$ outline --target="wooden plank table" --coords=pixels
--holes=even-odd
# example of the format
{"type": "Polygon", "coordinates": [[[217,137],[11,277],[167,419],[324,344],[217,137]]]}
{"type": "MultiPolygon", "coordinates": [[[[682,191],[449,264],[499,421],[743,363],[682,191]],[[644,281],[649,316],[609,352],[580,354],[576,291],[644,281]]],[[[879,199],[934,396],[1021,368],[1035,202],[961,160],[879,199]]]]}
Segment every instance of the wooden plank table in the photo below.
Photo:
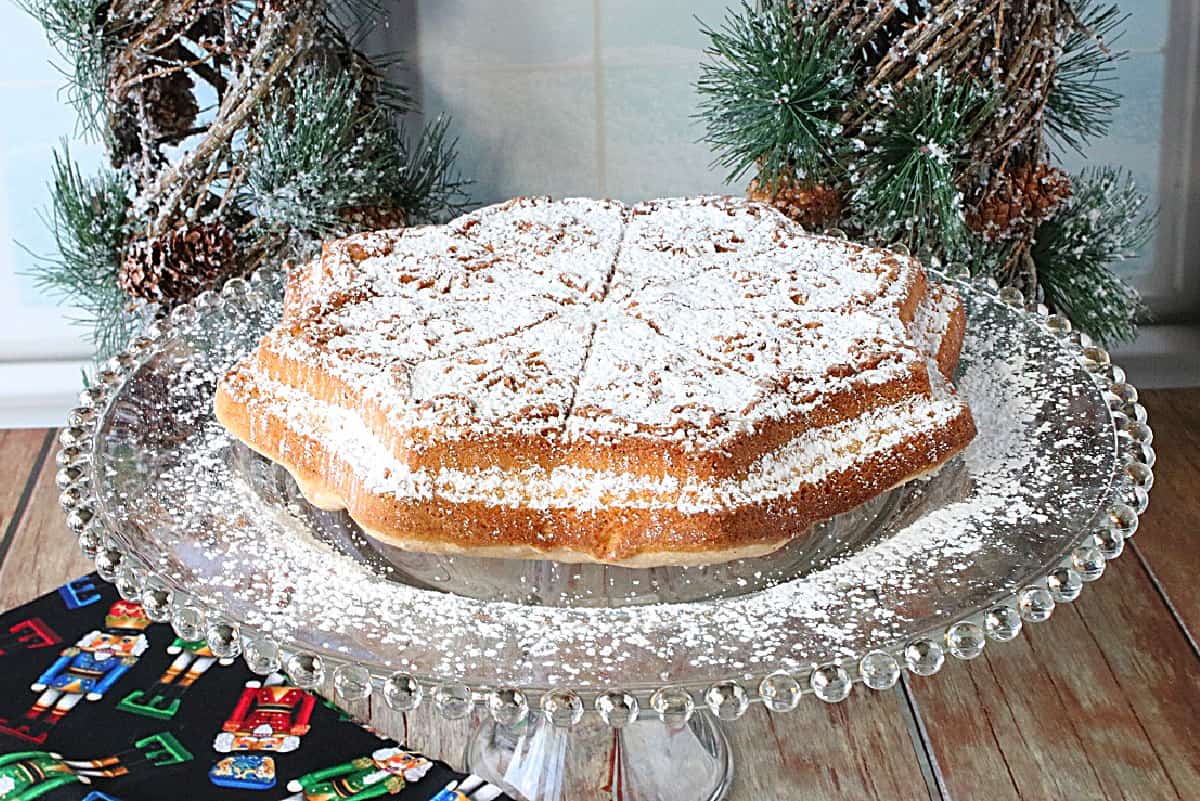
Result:
{"type": "MultiPolygon", "coordinates": [[[[909,676],[892,692],[878,693],[860,688],[843,704],[825,705],[809,699],[792,713],[770,716],[759,706],[748,714],[765,718],[761,726],[731,725],[728,729],[739,767],[731,799],[830,799],[1032,801],[1200,799],[1200,591],[1200,543],[1193,539],[1200,530],[1200,389],[1144,392],[1159,456],[1151,506],[1128,550],[1076,604],[1059,607],[1049,623],[1027,626],[1017,642],[990,647],[974,662],[950,661],[938,675],[928,678],[909,676]],[[752,731],[771,735],[752,742],[752,731]]],[[[53,431],[0,431],[0,608],[9,609],[91,569],[64,526],[54,484],[53,431]]],[[[420,709],[410,724],[412,744],[453,757],[466,733],[466,723],[437,724],[420,709]]]]}

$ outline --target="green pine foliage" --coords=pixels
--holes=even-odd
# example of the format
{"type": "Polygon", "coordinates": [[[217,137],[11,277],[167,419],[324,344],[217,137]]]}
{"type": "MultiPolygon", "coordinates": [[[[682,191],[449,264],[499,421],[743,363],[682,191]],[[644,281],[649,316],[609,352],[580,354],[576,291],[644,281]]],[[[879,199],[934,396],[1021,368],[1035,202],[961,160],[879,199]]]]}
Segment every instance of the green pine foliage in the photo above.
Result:
{"type": "Polygon", "coordinates": [[[390,133],[394,138],[394,165],[382,176],[385,190],[398,206],[407,210],[414,221],[441,221],[464,211],[468,203],[467,188],[471,182],[464,179],[455,167],[457,156],[457,139],[450,134],[450,118],[441,115],[424,126],[414,139],[402,123],[390,133]]]}
{"type": "Polygon", "coordinates": [[[700,114],[707,124],[707,140],[734,182],[756,168],[759,185],[790,177],[842,195],[841,218],[825,222],[871,242],[902,243],[920,257],[1020,286],[1031,297],[1040,289],[1048,303],[1098,340],[1112,343],[1130,338],[1142,307],[1134,291],[1109,270],[1112,264],[1134,253],[1151,234],[1151,219],[1141,212],[1144,201],[1125,172],[1098,169],[1075,177],[1074,194],[1067,201],[1012,182],[1031,168],[1050,164],[1066,147],[1080,151],[1107,132],[1121,98],[1112,83],[1123,52],[1114,48],[1128,18],[1112,0],[1055,0],[1019,7],[1002,22],[980,14],[971,2],[876,4],[743,0],[717,28],[701,26],[709,45],[697,86],[700,114]],[[987,221],[999,213],[1008,227],[974,231],[969,220],[987,221]]]}
{"type": "Polygon", "coordinates": [[[107,36],[99,23],[102,8],[108,4],[103,0],[18,0],[18,5],[40,23],[62,61],[59,68],[66,78],[66,96],[76,110],[81,131],[92,135],[101,131],[100,122],[103,118],[104,85],[106,73],[106,48],[107,36]]]}
{"type": "Polygon", "coordinates": [[[787,3],[767,2],[752,6],[744,0],[740,11],[728,14],[721,29],[702,28],[710,44],[697,86],[701,99],[701,117],[707,122],[708,138],[718,152],[717,162],[729,170],[729,180],[736,180],[756,166],[766,182],[773,182],[786,172],[803,179],[836,169],[841,153],[839,115],[844,110],[854,77],[848,66],[852,48],[839,32],[826,25],[798,25],[787,3]]]}
{"type": "Polygon", "coordinates": [[[973,235],[964,239],[959,248],[948,253],[947,262],[949,269],[953,272],[973,277],[986,276],[996,277],[997,266],[1007,263],[1012,255],[1014,243],[1010,241],[990,241],[979,236],[973,235]]]}
{"type": "Polygon", "coordinates": [[[1136,316],[1144,311],[1136,291],[1111,271],[1107,265],[1133,257],[1150,239],[1153,229],[1153,215],[1145,212],[1146,197],[1137,188],[1130,174],[1126,170],[1107,167],[1085,170],[1075,178],[1073,195],[1054,215],[1039,226],[1031,253],[1047,302],[1070,317],[1076,326],[1100,342],[1108,344],[1132,340],[1136,331],[1136,316]]]}
{"type": "Polygon", "coordinates": [[[404,208],[416,222],[436,219],[463,206],[465,183],[454,170],[455,142],[448,137],[448,122],[441,118],[425,128],[417,142],[411,145],[391,106],[364,104],[362,82],[349,74],[309,68],[293,81],[291,104],[270,108],[256,129],[257,142],[249,157],[241,205],[256,216],[256,225],[278,232],[296,231],[315,236],[331,236],[346,233],[346,223],[338,212],[348,207],[378,205],[404,208]]]}
{"type": "Polygon", "coordinates": [[[1125,51],[1111,49],[1120,37],[1122,28],[1129,15],[1123,14],[1116,4],[1095,5],[1091,0],[1069,0],[1069,5],[1080,24],[1067,35],[1055,73],[1055,81],[1046,99],[1046,130],[1056,143],[1082,153],[1085,145],[1107,133],[1122,96],[1112,86],[1117,63],[1125,57],[1125,51]]]}
{"type": "Polygon", "coordinates": [[[378,201],[380,192],[376,177],[390,165],[391,154],[384,131],[386,113],[380,108],[360,104],[361,82],[349,75],[310,68],[297,76],[292,85],[291,104],[269,107],[256,129],[257,142],[250,153],[241,204],[254,212],[259,226],[284,231],[291,229],[318,235],[339,233],[343,225],[337,211],[348,206],[366,205],[378,201]]]}
{"type": "Polygon", "coordinates": [[[942,252],[959,248],[968,235],[962,194],[956,186],[957,177],[967,160],[967,146],[991,105],[986,94],[972,82],[954,82],[940,74],[912,81],[895,93],[888,112],[861,146],[860,158],[850,169],[852,212],[858,225],[883,242],[901,242],[915,253],[942,252]]]}
{"type": "MultiPolygon", "coordinates": [[[[106,143],[115,169],[84,178],[65,151],[56,159],[46,222],[53,230],[59,254],[38,258],[33,273],[39,284],[81,310],[92,327],[99,360],[111,355],[127,341],[125,328],[133,324],[116,277],[138,245],[168,238],[184,227],[215,220],[226,226],[238,244],[238,258],[222,278],[311,250],[320,239],[352,232],[366,209],[420,223],[449,216],[466,204],[466,184],[455,168],[456,145],[447,120],[439,118],[418,129],[404,129],[404,116],[416,108],[406,89],[388,77],[400,60],[397,54],[368,54],[362,43],[383,10],[380,0],[313,0],[283,4],[238,0],[200,3],[117,4],[93,0],[17,0],[44,28],[55,49],[82,127],[106,143]],[[215,95],[218,102],[196,112],[215,95]]],[[[165,313],[174,298],[141,311],[145,314],[165,313]]]]}
{"type": "Polygon", "coordinates": [[[55,153],[50,189],[51,205],[42,216],[53,234],[57,252],[52,255],[34,255],[40,265],[34,276],[37,286],[55,295],[68,298],[82,313],[80,320],[90,325],[93,346],[102,354],[111,354],[125,344],[129,335],[127,318],[122,312],[127,299],[117,286],[116,279],[122,245],[128,234],[127,218],[130,202],[126,184],[117,173],[105,170],[92,177],[82,177],[65,144],[60,152],[55,153]]]}

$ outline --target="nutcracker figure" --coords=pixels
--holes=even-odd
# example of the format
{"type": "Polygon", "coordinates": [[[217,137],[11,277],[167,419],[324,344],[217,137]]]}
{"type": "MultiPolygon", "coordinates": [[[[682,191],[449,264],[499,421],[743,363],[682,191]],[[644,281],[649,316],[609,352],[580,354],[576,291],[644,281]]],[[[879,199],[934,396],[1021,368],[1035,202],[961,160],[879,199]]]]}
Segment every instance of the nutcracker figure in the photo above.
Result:
{"type": "Polygon", "coordinates": [[[147,690],[133,690],[117,704],[117,708],[129,712],[162,719],[171,719],[179,709],[181,698],[188,688],[216,662],[225,667],[235,662],[234,658],[217,658],[204,640],[189,641],[177,637],[167,649],[167,653],[176,657],[160,677],[154,686],[147,690]]]}
{"type": "Polygon", "coordinates": [[[378,749],[370,755],[304,775],[288,783],[287,788],[292,794],[284,801],[361,801],[400,793],[407,784],[421,779],[433,765],[429,760],[394,747],[378,749]]]}
{"type": "Polygon", "coordinates": [[[472,774],[459,781],[451,782],[429,801],[493,801],[504,793],[501,788],[484,780],[480,777],[472,774]]]}
{"type": "Polygon", "coordinates": [[[48,647],[61,643],[61,637],[40,618],[32,617],[17,622],[8,627],[6,631],[0,633],[0,656],[48,647]]]}
{"type": "Polygon", "coordinates": [[[0,801],[31,801],[61,786],[90,782],[90,778],[76,774],[63,759],[60,754],[40,751],[27,751],[0,755],[0,801]]]}
{"type": "Polygon", "coordinates": [[[37,743],[44,742],[49,730],[85,697],[90,701],[99,700],[136,662],[149,645],[143,631],[151,624],[140,604],[119,599],[111,606],[105,619],[105,629],[92,631],[85,635],[73,646],[62,651],[58,659],[31,685],[31,689],[40,695],[21,721],[0,720],[0,729],[11,735],[37,743]]]}
{"type": "MultiPolygon", "coordinates": [[[[41,751],[16,752],[0,756],[0,801],[33,801],[60,787],[75,784],[90,784],[94,778],[111,778],[125,775],[141,765],[165,766],[188,761],[193,757],[172,734],[164,732],[139,739],[131,748],[97,760],[67,760],[57,753],[41,751]]],[[[95,791],[88,794],[87,799],[111,799],[108,795],[95,791]]]]}
{"type": "Polygon", "coordinates": [[[315,704],[315,698],[303,690],[282,683],[282,676],[273,673],[265,682],[248,681],[231,716],[223,725],[223,730],[214,740],[214,750],[223,753],[238,751],[270,751],[282,753],[292,751],[299,747],[301,737],[309,731],[309,723],[315,704]]]}
{"type": "Polygon", "coordinates": [[[241,752],[225,758],[213,765],[208,774],[211,783],[219,787],[252,790],[265,790],[273,788],[276,782],[275,764],[272,757],[259,754],[241,752]]]}

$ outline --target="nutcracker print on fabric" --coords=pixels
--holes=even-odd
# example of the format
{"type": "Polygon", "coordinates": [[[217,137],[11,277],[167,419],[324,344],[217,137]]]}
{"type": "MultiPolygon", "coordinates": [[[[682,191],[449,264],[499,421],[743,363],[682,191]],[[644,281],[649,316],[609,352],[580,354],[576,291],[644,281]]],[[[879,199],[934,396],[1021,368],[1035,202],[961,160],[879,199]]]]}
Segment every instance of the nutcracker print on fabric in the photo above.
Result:
{"type": "Polygon", "coordinates": [[[49,731],[83,699],[98,701],[137,662],[150,644],[143,632],[151,624],[140,604],[119,599],[109,609],[105,619],[105,629],[88,632],[73,646],[63,650],[57,660],[36,679],[30,688],[40,696],[20,721],[0,720],[0,731],[39,744],[45,741],[49,731]]]}
{"type": "Polygon", "coordinates": [[[233,658],[217,658],[204,640],[189,641],[177,637],[167,649],[167,653],[175,657],[153,687],[147,690],[133,690],[118,703],[117,708],[124,711],[161,719],[170,719],[178,712],[183,694],[216,662],[225,667],[235,662],[233,658]]]}
{"type": "Polygon", "coordinates": [[[215,786],[259,790],[271,789],[276,784],[276,769],[273,757],[255,752],[287,753],[298,749],[302,736],[308,733],[311,717],[316,704],[316,698],[304,690],[285,684],[281,675],[274,672],[263,682],[247,681],[230,717],[214,740],[213,747],[217,752],[234,754],[217,762],[209,772],[209,779],[215,786]]]}
{"type": "Polygon", "coordinates": [[[276,785],[276,774],[274,761],[272,757],[254,753],[238,753],[218,761],[210,770],[208,775],[212,784],[221,787],[250,790],[268,790],[276,785]]]}
{"type": "Polygon", "coordinates": [[[274,672],[264,682],[252,681],[247,682],[229,719],[225,721],[222,732],[215,738],[213,748],[222,754],[237,751],[268,751],[284,753],[296,750],[300,744],[300,738],[308,733],[310,721],[316,701],[314,696],[304,690],[285,684],[282,675],[274,672]]]}
{"type": "MultiPolygon", "coordinates": [[[[72,785],[90,785],[94,780],[117,778],[147,767],[162,767],[190,761],[193,757],[174,735],[163,732],[139,739],[129,748],[106,757],[92,760],[67,760],[61,754],[45,751],[25,751],[0,755],[0,801],[34,801],[61,787],[72,785]]],[[[86,799],[113,799],[99,790],[87,794],[86,799]]]]}
{"type": "Polygon", "coordinates": [[[493,801],[501,796],[503,792],[498,786],[489,783],[480,777],[472,774],[459,781],[451,782],[429,801],[493,801]]]}
{"type": "Polygon", "coordinates": [[[289,782],[286,788],[293,793],[285,801],[359,801],[398,794],[409,784],[421,780],[433,765],[428,759],[407,752],[397,747],[376,749],[372,754],[307,774],[289,782]]]}

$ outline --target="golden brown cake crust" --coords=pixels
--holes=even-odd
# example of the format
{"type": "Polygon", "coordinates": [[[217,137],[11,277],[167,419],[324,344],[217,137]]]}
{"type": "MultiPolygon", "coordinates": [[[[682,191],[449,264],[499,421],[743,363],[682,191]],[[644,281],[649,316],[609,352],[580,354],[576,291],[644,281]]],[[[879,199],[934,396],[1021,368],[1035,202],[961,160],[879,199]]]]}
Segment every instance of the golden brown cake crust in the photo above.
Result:
{"type": "Polygon", "coordinates": [[[290,273],[282,323],[217,387],[216,414],[234,436],[288,469],[315,505],[343,509],[378,539],[409,549],[641,565],[703,563],[768,552],[823,520],[942,464],[975,436],[969,411],[947,383],[956,368],[965,330],[965,309],[952,291],[930,284],[916,261],[836,240],[805,236],[770,208],[722,197],[653,202],[628,209],[609,201],[518,200],[477,212],[443,228],[360,236],[326,245],[320,259],[290,273]]]}
{"type": "Polygon", "coordinates": [[[535,509],[477,502],[458,502],[437,498],[412,500],[371,491],[360,483],[351,465],[343,463],[317,440],[299,433],[269,409],[257,410],[254,403],[233,403],[224,392],[217,397],[217,414],[233,435],[290,471],[307,500],[326,510],[347,509],[358,524],[377,539],[406,550],[515,558],[550,558],[566,562],[599,562],[633,567],[714,563],[766,554],[805,532],[813,524],[849,509],[898,484],[936,469],[973,439],[976,432],[970,413],[965,407],[940,430],[908,437],[890,450],[785,497],[722,511],[687,513],[672,508],[535,509]],[[275,440],[280,445],[266,453],[253,443],[275,440]],[[251,417],[270,430],[251,435],[251,417]]]}

